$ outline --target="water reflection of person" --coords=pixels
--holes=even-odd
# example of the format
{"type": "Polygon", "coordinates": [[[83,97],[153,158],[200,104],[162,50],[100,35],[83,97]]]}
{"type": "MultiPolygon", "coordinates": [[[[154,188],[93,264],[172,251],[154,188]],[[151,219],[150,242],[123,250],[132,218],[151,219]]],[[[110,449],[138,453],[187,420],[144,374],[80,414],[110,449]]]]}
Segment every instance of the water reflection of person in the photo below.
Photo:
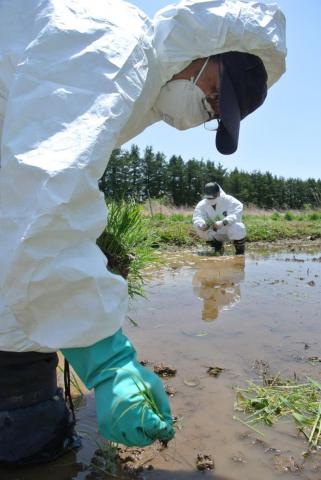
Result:
{"type": "Polygon", "coordinates": [[[202,320],[207,321],[212,321],[217,318],[221,310],[231,308],[240,301],[240,284],[244,278],[244,257],[237,256],[229,257],[214,257],[200,263],[198,268],[193,278],[193,289],[195,294],[203,300],[202,320]]]}

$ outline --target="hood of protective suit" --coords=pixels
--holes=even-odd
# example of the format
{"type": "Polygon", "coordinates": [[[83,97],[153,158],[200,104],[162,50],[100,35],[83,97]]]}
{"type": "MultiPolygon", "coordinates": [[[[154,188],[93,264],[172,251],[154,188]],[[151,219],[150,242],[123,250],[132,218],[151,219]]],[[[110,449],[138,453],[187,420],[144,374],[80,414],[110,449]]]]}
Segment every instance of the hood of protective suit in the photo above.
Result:
{"type": "Polygon", "coordinates": [[[268,76],[268,87],[276,82],[285,71],[285,56],[286,52],[285,39],[285,17],[275,4],[271,5],[243,0],[185,0],[175,6],[171,5],[157,12],[154,18],[155,31],[154,42],[163,82],[167,81],[193,60],[230,51],[237,51],[249,53],[259,56],[264,63],[268,76]]]}
{"type": "Polygon", "coordinates": [[[205,202],[212,206],[217,204],[220,198],[222,199],[222,198],[226,196],[226,194],[225,192],[219,184],[216,185],[219,187],[219,195],[215,198],[208,198],[204,197],[205,202]]]}
{"type": "Polygon", "coordinates": [[[230,51],[244,52],[256,55],[263,61],[268,77],[267,83],[270,88],[281,76],[285,71],[286,42],[285,37],[285,17],[276,4],[271,5],[243,0],[184,0],[175,5],[170,5],[158,11],[153,19],[154,33],[153,39],[154,55],[149,58],[149,69],[147,79],[140,98],[136,104],[128,123],[123,130],[117,142],[119,146],[132,138],[149,125],[160,120],[160,115],[152,109],[162,86],[194,60],[230,51]]]}

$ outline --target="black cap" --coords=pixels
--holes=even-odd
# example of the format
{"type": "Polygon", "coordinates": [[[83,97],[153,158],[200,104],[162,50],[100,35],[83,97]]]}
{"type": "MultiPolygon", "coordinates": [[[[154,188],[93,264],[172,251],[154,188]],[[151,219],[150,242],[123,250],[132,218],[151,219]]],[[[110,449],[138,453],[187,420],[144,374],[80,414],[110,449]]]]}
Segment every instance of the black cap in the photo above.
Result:
{"type": "Polygon", "coordinates": [[[220,110],[220,118],[219,125],[216,136],[216,146],[218,151],[223,154],[233,154],[237,149],[240,125],[240,121],[263,104],[267,94],[267,74],[263,63],[261,59],[255,55],[241,52],[228,52],[220,55],[224,70],[221,77],[219,102],[220,110]]]}
{"type": "Polygon", "coordinates": [[[209,199],[214,198],[215,198],[219,195],[220,191],[220,189],[219,185],[215,182],[209,182],[211,183],[207,183],[204,188],[204,197],[209,199]]]}

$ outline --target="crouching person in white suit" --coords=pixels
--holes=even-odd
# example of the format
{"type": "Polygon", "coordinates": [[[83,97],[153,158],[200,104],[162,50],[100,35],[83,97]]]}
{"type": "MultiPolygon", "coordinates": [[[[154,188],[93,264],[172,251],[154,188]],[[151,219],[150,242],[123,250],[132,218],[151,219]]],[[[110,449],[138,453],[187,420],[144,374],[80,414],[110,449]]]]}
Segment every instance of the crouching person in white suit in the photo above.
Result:
{"type": "Polygon", "coordinates": [[[227,195],[217,183],[213,182],[205,185],[204,194],[204,198],[196,206],[193,216],[193,224],[199,236],[209,244],[214,247],[215,252],[223,253],[223,245],[224,241],[228,240],[233,242],[235,249],[235,255],[243,255],[245,251],[245,241],[246,231],[245,226],[242,221],[243,204],[231,195],[227,195]]]}

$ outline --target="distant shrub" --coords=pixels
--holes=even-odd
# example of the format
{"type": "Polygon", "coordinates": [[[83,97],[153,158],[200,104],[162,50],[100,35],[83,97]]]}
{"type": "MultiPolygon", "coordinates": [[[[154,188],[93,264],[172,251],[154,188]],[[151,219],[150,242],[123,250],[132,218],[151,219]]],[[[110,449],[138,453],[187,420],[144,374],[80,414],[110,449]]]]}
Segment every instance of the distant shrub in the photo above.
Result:
{"type": "Polygon", "coordinates": [[[312,221],[316,221],[321,219],[321,214],[317,212],[314,212],[308,215],[308,219],[312,221]]]}
{"type": "Polygon", "coordinates": [[[271,219],[275,221],[279,220],[281,216],[278,212],[273,212],[272,216],[271,214],[271,219]]]}
{"type": "Polygon", "coordinates": [[[304,203],[303,205],[303,209],[307,211],[307,210],[311,210],[312,206],[310,203],[304,203]]]}
{"type": "Polygon", "coordinates": [[[295,215],[292,212],[288,211],[284,214],[284,219],[288,221],[291,221],[295,219],[295,215]]]}

